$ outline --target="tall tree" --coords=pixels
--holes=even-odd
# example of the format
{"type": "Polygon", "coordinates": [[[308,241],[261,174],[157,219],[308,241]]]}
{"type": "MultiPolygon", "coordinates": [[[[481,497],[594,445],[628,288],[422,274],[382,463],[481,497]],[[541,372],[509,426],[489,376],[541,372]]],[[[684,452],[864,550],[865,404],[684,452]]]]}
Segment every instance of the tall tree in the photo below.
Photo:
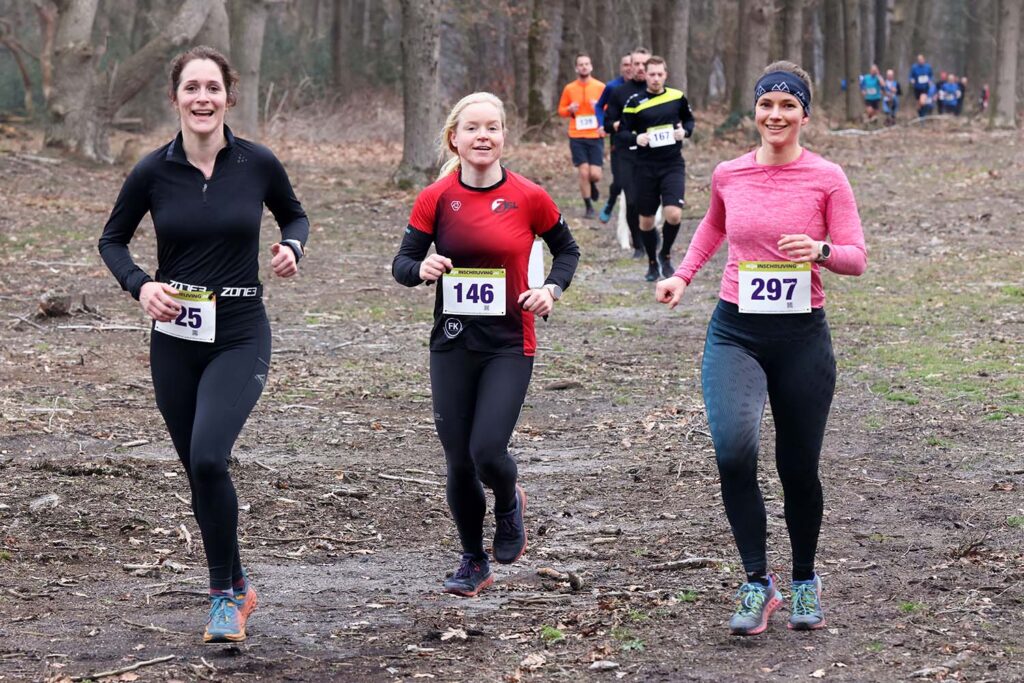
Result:
{"type": "Polygon", "coordinates": [[[911,55],[911,40],[913,32],[913,21],[917,14],[917,6],[921,0],[894,0],[894,2],[889,24],[889,35],[885,52],[888,60],[887,64],[894,68],[898,79],[907,78],[910,66],[916,58],[916,54],[911,55]]]}
{"type": "Polygon", "coordinates": [[[861,28],[860,24],[861,14],[860,10],[861,0],[843,0],[845,49],[846,59],[844,73],[847,85],[846,94],[846,118],[850,121],[859,121],[862,108],[862,100],[859,83],[861,60],[861,28]]]}
{"type": "Polygon", "coordinates": [[[996,52],[996,27],[998,4],[997,0],[977,0],[968,11],[968,42],[964,72],[976,86],[992,84],[996,52]]]}
{"type": "Polygon", "coordinates": [[[873,61],[878,64],[883,70],[889,67],[890,59],[887,53],[889,25],[889,10],[890,0],[874,0],[874,54],[873,61]]]}
{"type": "MultiPolygon", "coordinates": [[[[804,19],[804,8],[805,0],[783,0],[779,14],[781,30],[782,48],[779,57],[799,64],[802,60],[802,45],[804,29],[803,25],[804,19]]],[[[804,64],[804,68],[809,71],[813,68],[811,64],[804,64]]]]}
{"type": "Polygon", "coordinates": [[[232,117],[232,125],[243,135],[250,138],[259,138],[259,91],[261,59],[268,10],[265,0],[231,0],[230,13],[232,44],[232,61],[240,76],[238,103],[232,117]]]}
{"type": "Polygon", "coordinates": [[[755,83],[768,61],[770,35],[767,29],[772,19],[773,5],[772,0],[740,0],[739,9],[739,31],[737,36],[739,52],[736,87],[732,88],[732,96],[730,102],[732,112],[749,112],[751,108],[750,89],[755,83]]]}
{"type": "Polygon", "coordinates": [[[400,186],[421,186],[430,181],[437,168],[437,150],[433,143],[443,122],[439,99],[440,83],[438,66],[440,49],[440,24],[442,0],[401,0],[402,33],[401,37],[404,134],[402,159],[393,179],[400,186]]]}
{"type": "Polygon", "coordinates": [[[687,76],[689,41],[690,9],[690,0],[672,0],[669,4],[669,12],[667,24],[670,28],[670,39],[666,52],[667,69],[671,83],[678,88],[688,93],[688,81],[687,76]]]}
{"type": "Polygon", "coordinates": [[[549,120],[555,101],[556,82],[558,71],[554,62],[557,58],[559,41],[554,37],[561,36],[564,3],[560,0],[534,0],[528,40],[529,78],[529,96],[527,122],[528,128],[543,129],[549,120]]]}
{"type": "Polygon", "coordinates": [[[686,97],[694,108],[703,108],[708,105],[710,72],[715,58],[716,45],[715,36],[720,29],[721,19],[719,13],[715,11],[713,0],[690,0],[690,23],[691,29],[688,44],[687,77],[688,92],[686,97]]]}
{"type": "Polygon", "coordinates": [[[174,18],[140,49],[101,76],[96,69],[106,47],[92,43],[92,29],[97,18],[98,0],[60,0],[54,54],[54,81],[53,94],[48,104],[49,121],[44,136],[44,145],[95,160],[111,161],[107,128],[116,111],[146,86],[165,64],[171,52],[192,41],[205,22],[210,9],[211,0],[184,0],[174,18]]]}
{"type": "Polygon", "coordinates": [[[829,108],[833,117],[844,116],[846,106],[841,85],[846,77],[846,53],[843,3],[836,0],[824,2],[824,41],[825,55],[823,93],[823,99],[829,108]]]}
{"type": "Polygon", "coordinates": [[[991,127],[1004,128],[1016,128],[1016,96],[1019,43],[1021,31],[1022,0],[999,0],[999,10],[997,44],[996,83],[992,95],[993,100],[990,123],[991,127]]]}

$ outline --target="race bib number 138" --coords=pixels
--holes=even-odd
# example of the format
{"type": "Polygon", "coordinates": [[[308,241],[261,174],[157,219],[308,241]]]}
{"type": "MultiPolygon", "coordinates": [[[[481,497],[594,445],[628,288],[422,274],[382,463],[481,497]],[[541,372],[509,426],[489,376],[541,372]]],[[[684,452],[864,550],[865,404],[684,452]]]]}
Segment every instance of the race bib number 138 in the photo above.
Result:
{"type": "Polygon", "coordinates": [[[809,313],[811,309],[811,263],[779,262],[762,262],[740,261],[738,265],[739,285],[739,299],[738,308],[741,313],[776,314],[809,313]]]}

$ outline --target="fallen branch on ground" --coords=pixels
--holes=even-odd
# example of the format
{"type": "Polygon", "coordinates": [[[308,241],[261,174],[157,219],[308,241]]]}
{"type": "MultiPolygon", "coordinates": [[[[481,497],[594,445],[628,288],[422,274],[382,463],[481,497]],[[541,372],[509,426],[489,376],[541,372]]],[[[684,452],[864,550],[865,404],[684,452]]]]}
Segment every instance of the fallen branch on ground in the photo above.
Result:
{"type": "Polygon", "coordinates": [[[90,674],[71,677],[70,680],[74,682],[103,678],[129,672],[143,667],[165,662],[175,658],[177,656],[173,654],[139,662],[125,667],[117,669],[90,674]]]}

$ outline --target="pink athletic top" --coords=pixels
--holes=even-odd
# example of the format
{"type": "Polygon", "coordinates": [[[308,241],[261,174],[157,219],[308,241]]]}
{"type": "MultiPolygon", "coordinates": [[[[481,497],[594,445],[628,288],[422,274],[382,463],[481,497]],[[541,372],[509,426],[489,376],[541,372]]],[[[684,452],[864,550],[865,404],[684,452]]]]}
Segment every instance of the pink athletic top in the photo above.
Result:
{"type": "Polygon", "coordinates": [[[728,259],[721,282],[720,299],[739,304],[738,261],[789,261],[776,244],[783,234],[806,234],[818,242],[830,237],[831,255],[823,264],[812,263],[811,286],[811,304],[813,308],[823,307],[825,299],[819,269],[819,264],[838,274],[861,275],[866,267],[866,250],[861,223],[851,187],[840,166],[805,149],[795,161],[782,165],[764,165],[756,162],[755,151],[718,165],[712,176],[710,206],[693,237],[683,261],[674,274],[688,283],[728,237],[728,259]]]}

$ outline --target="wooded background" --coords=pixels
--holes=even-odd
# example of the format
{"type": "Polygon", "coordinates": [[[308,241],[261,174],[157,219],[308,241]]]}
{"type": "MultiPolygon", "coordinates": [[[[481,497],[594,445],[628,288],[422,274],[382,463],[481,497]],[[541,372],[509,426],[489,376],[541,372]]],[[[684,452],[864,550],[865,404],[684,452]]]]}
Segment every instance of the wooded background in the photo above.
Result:
{"type": "Polygon", "coordinates": [[[684,89],[695,108],[721,107],[740,115],[751,110],[751,88],[758,72],[772,59],[787,58],[802,64],[816,80],[816,105],[834,122],[859,120],[863,106],[858,88],[840,89],[841,81],[853,82],[873,64],[894,69],[906,90],[908,68],[916,54],[924,53],[934,68],[970,77],[967,111],[972,111],[982,83],[992,86],[991,125],[1015,126],[1024,97],[1024,41],[1020,41],[1023,0],[495,0],[485,3],[425,0],[0,0],[0,112],[46,124],[46,146],[93,159],[110,160],[109,129],[113,124],[148,129],[174,120],[167,102],[167,61],[175,52],[200,42],[223,49],[243,76],[238,108],[231,115],[232,128],[257,139],[263,126],[279,114],[304,109],[395,107],[404,100],[406,171],[412,176],[435,163],[433,140],[446,107],[468,91],[487,89],[505,99],[511,115],[528,135],[541,135],[550,124],[562,85],[573,78],[573,56],[581,50],[591,54],[598,79],[614,78],[621,55],[641,44],[668,58],[670,84],[684,89]]]}

